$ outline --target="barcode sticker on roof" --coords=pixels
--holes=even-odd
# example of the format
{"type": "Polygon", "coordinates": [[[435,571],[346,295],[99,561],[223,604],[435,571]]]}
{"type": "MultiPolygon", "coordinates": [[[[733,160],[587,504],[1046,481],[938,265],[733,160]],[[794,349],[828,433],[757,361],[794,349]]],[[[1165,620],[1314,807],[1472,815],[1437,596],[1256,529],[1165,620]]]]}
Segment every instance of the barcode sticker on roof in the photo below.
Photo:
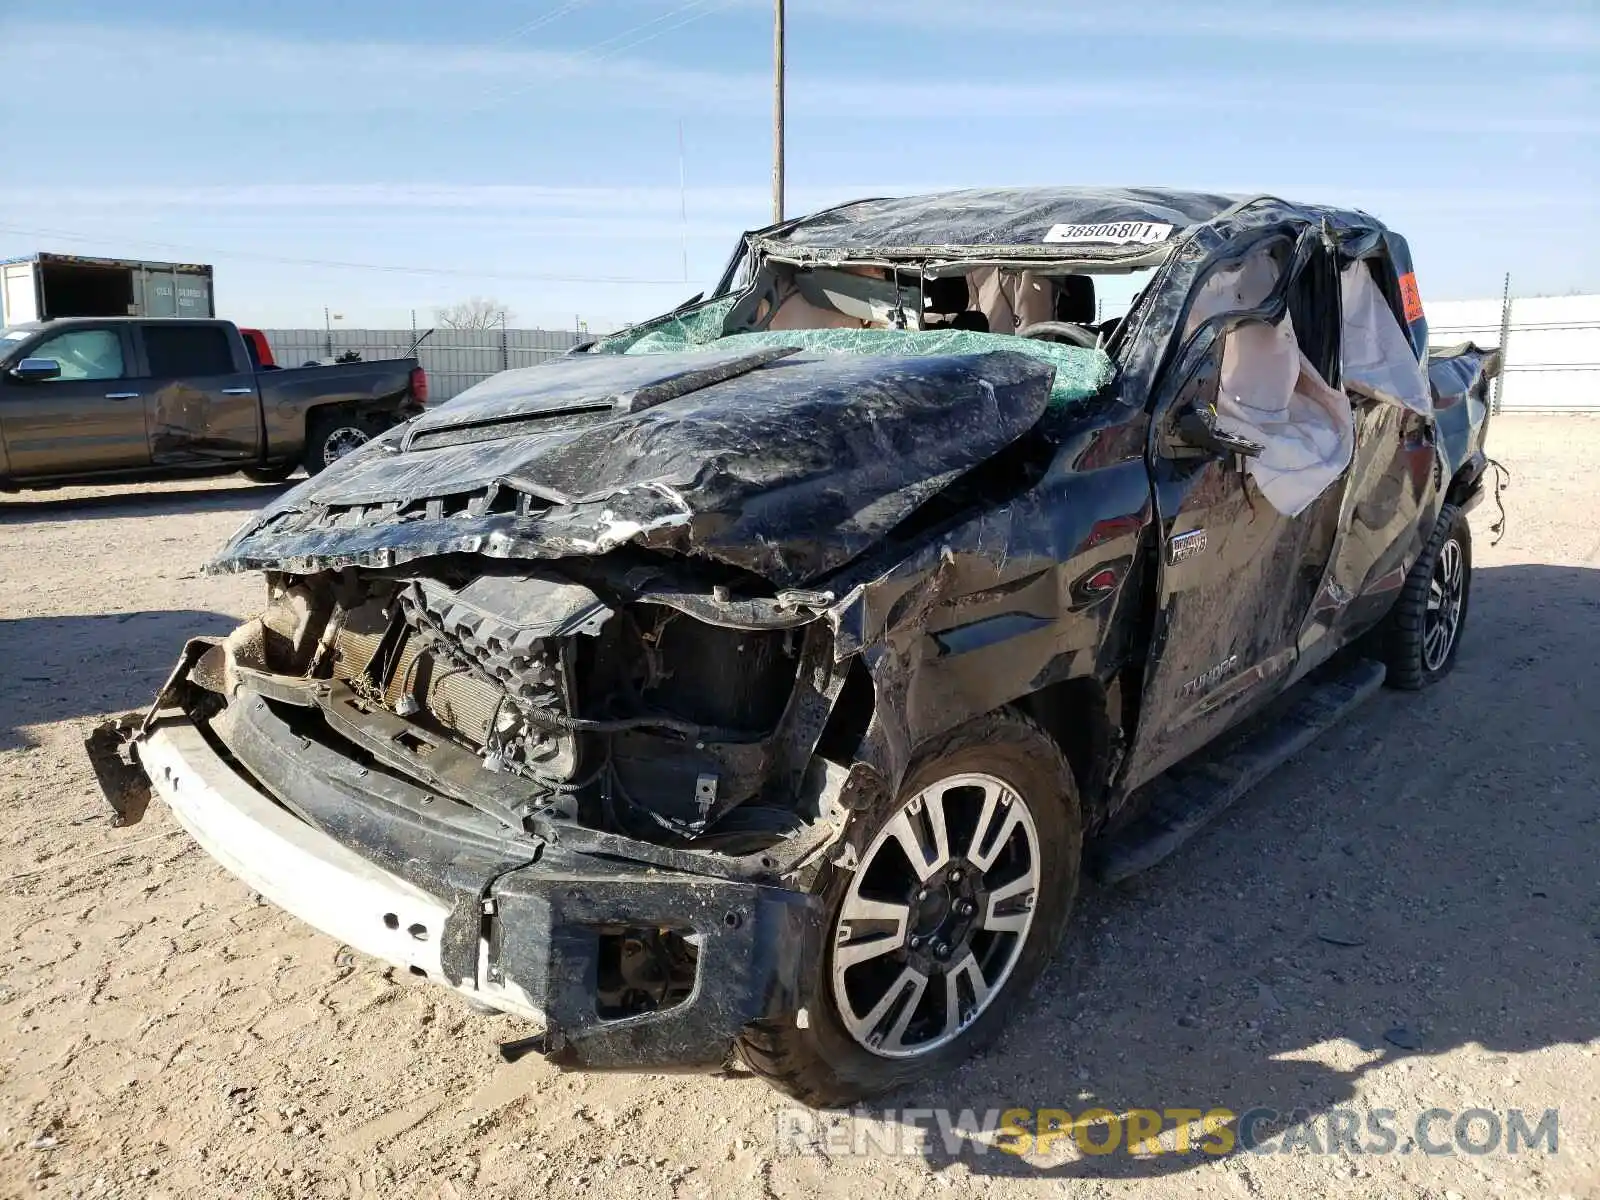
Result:
{"type": "Polygon", "coordinates": [[[1130,221],[1093,224],[1056,224],[1044,236],[1044,243],[1154,244],[1167,240],[1174,228],[1173,224],[1142,221],[1130,221]]]}

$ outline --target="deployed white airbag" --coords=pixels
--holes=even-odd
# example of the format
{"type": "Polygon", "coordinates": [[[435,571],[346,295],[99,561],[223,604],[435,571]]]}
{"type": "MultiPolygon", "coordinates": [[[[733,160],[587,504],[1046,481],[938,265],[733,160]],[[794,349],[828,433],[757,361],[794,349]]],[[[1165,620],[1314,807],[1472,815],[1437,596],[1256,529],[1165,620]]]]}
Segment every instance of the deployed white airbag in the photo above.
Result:
{"type": "Polygon", "coordinates": [[[1271,505],[1287,516],[1297,516],[1340,477],[1351,461],[1354,448],[1354,422],[1348,397],[1328,385],[1298,347],[1288,315],[1276,326],[1254,323],[1238,327],[1229,334],[1224,349],[1217,406],[1218,428],[1264,444],[1263,453],[1249,460],[1247,470],[1271,505]]]}
{"type": "Polygon", "coordinates": [[[1343,384],[1349,391],[1378,401],[1400,405],[1424,416],[1432,416],[1431,391],[1416,353],[1365,261],[1356,261],[1341,272],[1343,367],[1343,384]]]}
{"type": "MultiPolygon", "coordinates": [[[[1352,459],[1355,441],[1353,415],[1348,397],[1329,386],[1300,350],[1287,312],[1276,325],[1255,321],[1235,327],[1224,338],[1217,405],[1217,428],[1263,444],[1263,453],[1247,461],[1247,472],[1272,506],[1289,517],[1298,515],[1342,475],[1352,459]]],[[[1197,293],[1185,335],[1211,316],[1259,307],[1271,292],[1277,277],[1277,265],[1263,252],[1237,267],[1216,272],[1197,293]]]]}

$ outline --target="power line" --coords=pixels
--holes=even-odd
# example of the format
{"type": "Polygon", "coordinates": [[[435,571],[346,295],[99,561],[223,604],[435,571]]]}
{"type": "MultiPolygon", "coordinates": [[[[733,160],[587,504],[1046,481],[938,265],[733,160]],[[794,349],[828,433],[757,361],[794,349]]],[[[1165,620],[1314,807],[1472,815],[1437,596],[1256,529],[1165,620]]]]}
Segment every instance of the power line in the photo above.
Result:
{"type": "MultiPolygon", "coordinates": [[[[402,274],[559,283],[660,286],[682,287],[685,281],[612,276],[586,276],[465,269],[411,265],[407,266],[281,256],[242,251],[214,250],[199,251],[188,245],[148,239],[122,239],[131,244],[158,248],[182,254],[210,259],[236,259],[267,262],[288,265],[312,266],[402,274]]],[[[53,229],[29,229],[0,226],[0,233],[84,243],[104,243],[104,237],[53,229]]]]}
{"type": "MultiPolygon", "coordinates": [[[[598,63],[702,18],[729,7],[738,0],[689,0],[677,7],[577,51],[570,52],[574,58],[584,59],[588,63],[598,63]],[[654,28],[679,16],[683,18],[661,28],[654,28]],[[632,40],[624,40],[647,30],[653,30],[632,40]]],[[[533,89],[546,81],[540,79],[500,93],[490,95],[468,112],[479,113],[533,89]]]]}
{"type": "MultiPolygon", "coordinates": [[[[635,34],[666,22],[679,15],[697,9],[701,9],[717,0],[687,0],[687,2],[643,22],[601,40],[573,53],[579,56],[588,56],[624,40],[635,34]]],[[[641,40],[648,40],[656,34],[652,34],[641,40]]],[[[667,28],[677,28],[676,24],[667,28]]],[[[629,42],[629,46],[637,43],[629,42]]],[[[663,33],[668,30],[657,31],[663,33]]]]}
{"type": "MultiPolygon", "coordinates": [[[[707,16],[711,16],[732,6],[737,0],[721,0],[711,8],[704,11],[690,13],[682,19],[646,35],[613,47],[602,54],[596,56],[589,61],[598,62],[661,36],[707,16]]],[[[685,12],[711,0],[698,0],[694,3],[687,4],[674,12],[685,12]]],[[[674,14],[670,12],[663,15],[662,20],[674,14]]],[[[643,30],[650,23],[637,27],[643,30]]]]}
{"type": "Polygon", "coordinates": [[[527,22],[492,42],[487,44],[491,47],[500,46],[539,29],[588,4],[592,0],[567,0],[555,9],[545,13],[527,22]]]}

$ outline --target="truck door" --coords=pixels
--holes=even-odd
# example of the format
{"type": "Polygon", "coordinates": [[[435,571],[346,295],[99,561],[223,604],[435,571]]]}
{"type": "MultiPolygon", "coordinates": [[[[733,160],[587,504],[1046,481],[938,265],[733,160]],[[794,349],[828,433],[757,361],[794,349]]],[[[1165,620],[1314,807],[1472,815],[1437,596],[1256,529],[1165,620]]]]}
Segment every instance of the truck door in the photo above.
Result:
{"type": "MultiPolygon", "coordinates": [[[[1346,380],[1355,416],[1357,441],[1338,539],[1323,596],[1301,638],[1302,653],[1323,656],[1387,612],[1432,529],[1441,501],[1443,480],[1434,419],[1405,406],[1374,397],[1346,380]]],[[[1404,311],[1406,291],[1387,252],[1378,252],[1344,269],[1369,272],[1400,330],[1412,315],[1404,311]]],[[[1425,387],[1425,373],[1419,373],[1418,384],[1425,387]]]]}
{"type": "MultiPolygon", "coordinates": [[[[1300,634],[1329,562],[1349,473],[1347,469],[1294,517],[1279,511],[1243,469],[1245,460],[1235,454],[1195,447],[1181,427],[1187,414],[1212,407],[1218,397],[1224,342],[1220,336],[1205,351],[1180,356],[1155,391],[1149,461],[1160,537],[1155,615],[1137,726],[1124,775],[1125,786],[1135,787],[1195,751],[1282,691],[1294,675],[1300,634]]],[[[1330,383],[1338,373],[1338,291],[1333,255],[1319,248],[1307,255],[1303,242],[1282,269],[1291,273],[1287,302],[1299,348],[1330,383]]]]}
{"type": "Polygon", "coordinates": [[[20,479],[142,468],[150,462],[141,392],[143,381],[132,377],[133,349],[125,327],[110,326],[76,326],[35,343],[11,360],[39,358],[56,361],[60,371],[54,378],[24,382],[8,372],[0,378],[0,429],[6,442],[11,474],[20,479]]]}
{"type": "Polygon", "coordinates": [[[147,381],[145,400],[152,462],[158,466],[221,461],[255,461],[261,454],[261,417],[255,374],[249,368],[241,341],[224,325],[176,320],[138,323],[147,381]]]}

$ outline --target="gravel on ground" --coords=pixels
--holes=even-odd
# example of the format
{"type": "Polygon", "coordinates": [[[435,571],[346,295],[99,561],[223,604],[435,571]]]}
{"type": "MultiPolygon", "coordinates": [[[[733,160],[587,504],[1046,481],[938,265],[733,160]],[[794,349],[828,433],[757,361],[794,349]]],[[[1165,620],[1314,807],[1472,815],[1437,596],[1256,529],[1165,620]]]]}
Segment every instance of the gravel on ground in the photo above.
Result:
{"type": "Polygon", "coordinates": [[[536,1057],[504,1066],[496,1045],[530,1030],[362,958],[261,901],[193,845],[159,803],[137,827],[112,829],[81,746],[95,720],[147,703],[189,635],[225,631],[259,604],[259,578],[203,576],[199,567],[236,526],[279,490],[235,481],[66,490],[0,498],[0,1029],[0,1194],[99,1197],[729,1197],[984,1196],[1428,1198],[1600,1196],[1600,525],[1600,418],[1500,416],[1489,447],[1514,473],[1505,539],[1491,546],[1492,501],[1473,514],[1477,566],[1464,645],[1453,677],[1420,696],[1386,692],[1278,772],[1179,854],[1129,887],[1087,891],[1055,965],[1001,1043],[954,1074],[882,1101],[894,1113],[857,1126],[800,1112],[750,1076],[564,1075],[536,1057]],[[897,1154],[873,1146],[938,1109],[1140,1109],[1395,1110],[1400,1133],[1394,1153],[1084,1154],[1070,1138],[1031,1158],[903,1137],[897,1154]],[[1433,1110],[1559,1110],[1558,1150],[1434,1155],[1408,1135],[1419,1115],[1433,1110]]]}

